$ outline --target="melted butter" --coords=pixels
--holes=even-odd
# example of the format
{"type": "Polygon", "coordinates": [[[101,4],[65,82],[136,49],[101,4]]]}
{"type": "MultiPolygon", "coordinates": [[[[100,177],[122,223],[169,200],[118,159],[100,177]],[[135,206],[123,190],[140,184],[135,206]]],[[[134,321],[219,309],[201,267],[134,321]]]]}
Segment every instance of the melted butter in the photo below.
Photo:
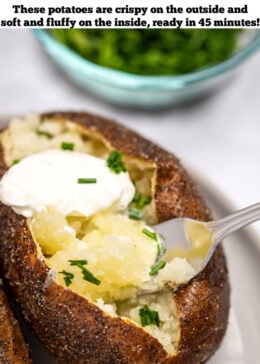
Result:
{"type": "Polygon", "coordinates": [[[190,248],[191,249],[187,250],[180,246],[177,246],[170,250],[167,257],[169,261],[169,259],[173,259],[174,257],[185,258],[189,260],[193,260],[199,258],[204,260],[207,256],[212,245],[212,231],[203,223],[195,221],[188,220],[185,225],[185,231],[187,236],[190,243],[190,248]]]}

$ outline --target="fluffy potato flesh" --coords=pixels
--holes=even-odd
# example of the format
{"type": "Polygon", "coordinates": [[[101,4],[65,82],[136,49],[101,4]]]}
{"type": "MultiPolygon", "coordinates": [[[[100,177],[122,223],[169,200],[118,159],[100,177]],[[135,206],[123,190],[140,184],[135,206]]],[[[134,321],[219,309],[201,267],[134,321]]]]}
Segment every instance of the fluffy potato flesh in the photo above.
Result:
{"type": "MultiPolygon", "coordinates": [[[[74,275],[70,287],[79,293],[92,300],[101,298],[106,302],[126,299],[137,293],[139,287],[146,281],[150,280],[149,272],[156,258],[157,252],[157,243],[142,232],[145,227],[145,222],[131,220],[125,216],[106,212],[100,213],[88,219],[72,217],[66,218],[54,210],[50,209],[37,213],[32,222],[32,230],[36,240],[40,245],[46,257],[48,265],[54,268],[57,272],[65,271],[74,275]],[[100,280],[100,284],[94,284],[85,280],[79,267],[71,265],[70,260],[87,260],[86,268],[93,273],[96,278],[100,280]],[[82,235],[83,228],[86,232],[80,240],[77,236],[82,235]]],[[[60,284],[65,285],[64,274],[58,273],[58,280],[60,284]]]]}
{"type": "Polygon", "coordinates": [[[69,288],[99,305],[104,310],[111,315],[125,317],[142,327],[140,310],[147,305],[152,310],[158,312],[160,321],[159,326],[153,324],[145,326],[144,330],[158,339],[169,353],[174,353],[179,335],[179,323],[175,313],[175,306],[170,294],[165,292],[157,294],[138,295],[143,284],[151,280],[149,273],[157,255],[157,243],[142,232],[146,225],[143,221],[134,221],[123,215],[116,215],[109,211],[99,213],[89,218],[70,216],[64,217],[52,208],[49,208],[45,211],[38,212],[30,223],[32,232],[35,239],[39,244],[45,256],[47,265],[56,271],[58,284],[69,288]],[[85,280],[81,269],[77,266],[70,264],[74,261],[87,261],[85,267],[100,281],[99,285],[85,280]],[[64,272],[68,273],[74,276],[68,286],[64,272]]]}

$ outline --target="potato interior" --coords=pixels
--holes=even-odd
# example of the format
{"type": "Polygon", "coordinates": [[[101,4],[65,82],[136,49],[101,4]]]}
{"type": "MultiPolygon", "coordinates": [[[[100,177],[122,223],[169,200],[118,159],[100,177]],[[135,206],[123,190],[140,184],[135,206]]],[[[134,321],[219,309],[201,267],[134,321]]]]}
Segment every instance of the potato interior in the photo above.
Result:
{"type": "MultiPolygon", "coordinates": [[[[166,291],[155,294],[139,295],[140,289],[143,283],[151,279],[149,273],[157,255],[157,243],[142,232],[146,225],[156,223],[156,217],[152,193],[155,174],[155,166],[151,163],[124,156],[124,162],[129,173],[135,184],[137,191],[144,197],[148,197],[149,203],[141,208],[142,220],[138,221],[129,219],[126,214],[116,214],[112,211],[102,211],[90,217],[78,216],[64,216],[57,212],[54,207],[48,207],[43,211],[38,212],[28,221],[34,238],[38,244],[46,260],[46,264],[56,272],[56,279],[59,284],[87,298],[111,315],[126,317],[158,339],[169,353],[175,353],[180,334],[179,323],[172,295],[166,291]],[[159,324],[152,323],[144,326],[141,321],[140,310],[146,306],[159,314],[159,324]],[[74,263],[81,261],[81,265],[74,263]]],[[[8,129],[3,133],[2,140],[6,153],[5,158],[8,165],[28,155],[52,148],[59,148],[62,142],[74,143],[76,151],[89,153],[106,159],[112,148],[101,136],[70,122],[44,120],[36,116],[32,116],[23,121],[17,119],[13,121],[8,129]]]]}
{"type": "Polygon", "coordinates": [[[140,311],[147,304],[150,309],[159,313],[160,323],[159,327],[153,324],[143,327],[147,332],[156,337],[162,343],[169,353],[173,353],[178,335],[178,321],[175,315],[174,302],[169,293],[152,294],[137,296],[143,283],[151,279],[149,273],[157,254],[157,243],[142,233],[145,222],[131,220],[123,215],[116,215],[109,211],[99,213],[89,218],[70,216],[64,217],[52,208],[37,213],[31,221],[31,227],[34,238],[40,246],[45,257],[47,265],[55,270],[59,284],[70,289],[87,298],[111,315],[126,317],[141,326],[140,311]],[[87,261],[86,267],[100,283],[96,284],[85,279],[82,270],[77,266],[70,264],[74,261],[87,261]],[[66,284],[66,274],[73,275],[70,284],[66,284]]]}
{"type": "MultiPolygon", "coordinates": [[[[34,237],[41,247],[49,266],[54,268],[58,272],[65,271],[75,275],[69,287],[94,302],[101,297],[106,304],[118,300],[123,300],[137,294],[139,288],[143,282],[150,280],[149,272],[156,258],[157,252],[157,243],[144,234],[142,230],[145,226],[144,222],[131,220],[125,216],[106,212],[99,213],[89,218],[70,216],[66,218],[51,208],[46,211],[42,211],[36,214],[31,224],[34,237]],[[101,282],[97,285],[84,279],[81,268],[71,264],[71,260],[87,260],[86,268],[101,282]],[[81,240],[77,236],[82,236],[81,240]]],[[[58,273],[58,280],[61,285],[65,285],[64,274],[58,273]]]]}

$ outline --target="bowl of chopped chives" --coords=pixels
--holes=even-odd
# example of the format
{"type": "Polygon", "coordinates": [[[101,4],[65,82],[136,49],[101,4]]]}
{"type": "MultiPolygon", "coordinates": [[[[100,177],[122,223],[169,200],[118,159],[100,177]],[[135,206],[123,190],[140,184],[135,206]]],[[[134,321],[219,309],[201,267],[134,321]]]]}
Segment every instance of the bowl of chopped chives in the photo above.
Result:
{"type": "Polygon", "coordinates": [[[224,85],[237,68],[260,48],[260,30],[222,29],[182,29],[178,30],[174,29],[54,29],[48,30],[36,29],[34,33],[52,60],[77,84],[102,99],[120,105],[137,108],[159,108],[194,100],[209,94],[224,85]]]}

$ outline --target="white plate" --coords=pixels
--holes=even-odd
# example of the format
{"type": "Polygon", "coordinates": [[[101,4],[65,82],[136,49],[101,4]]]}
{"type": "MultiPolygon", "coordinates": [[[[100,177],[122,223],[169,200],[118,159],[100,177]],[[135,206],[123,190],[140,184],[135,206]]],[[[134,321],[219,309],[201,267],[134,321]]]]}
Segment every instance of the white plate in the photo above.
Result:
{"type": "MultiPolygon", "coordinates": [[[[260,361],[260,292],[259,288],[260,268],[260,236],[259,238],[250,226],[232,235],[225,240],[225,250],[228,262],[232,292],[231,297],[231,307],[228,331],[218,351],[208,362],[210,364],[258,364],[260,361]]],[[[235,210],[234,208],[224,196],[207,182],[200,178],[196,178],[201,188],[208,206],[212,209],[215,217],[221,217],[235,210]]]]}

